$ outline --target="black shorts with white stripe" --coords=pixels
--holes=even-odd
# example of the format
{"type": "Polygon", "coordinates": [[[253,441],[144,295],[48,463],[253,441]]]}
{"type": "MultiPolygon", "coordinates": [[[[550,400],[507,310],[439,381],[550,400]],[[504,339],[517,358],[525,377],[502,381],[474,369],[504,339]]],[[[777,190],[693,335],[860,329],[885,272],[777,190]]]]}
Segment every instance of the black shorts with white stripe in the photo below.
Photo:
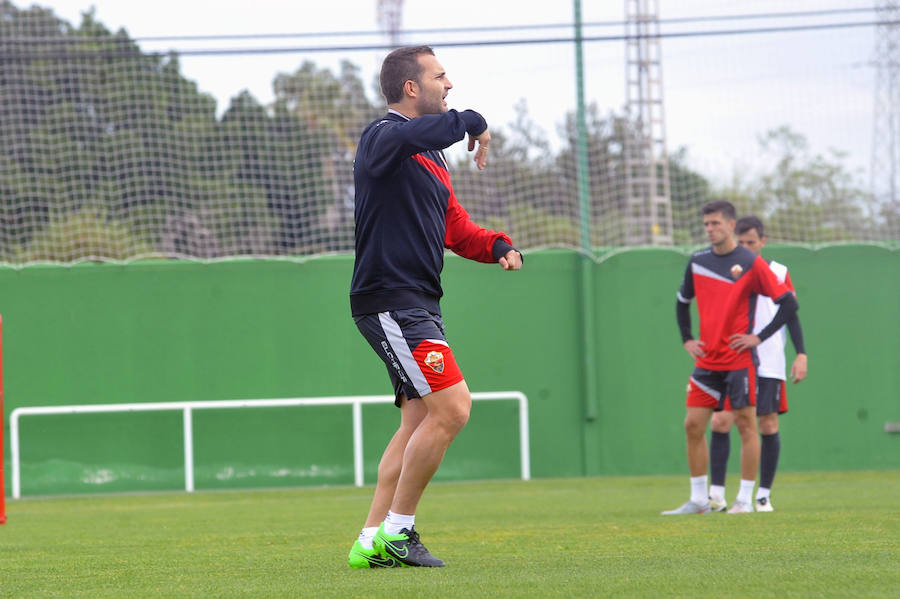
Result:
{"type": "Polygon", "coordinates": [[[410,308],[372,314],[367,314],[354,317],[357,327],[373,349],[385,363],[395,394],[395,404],[399,407],[402,394],[410,399],[419,398],[457,383],[464,379],[444,335],[444,327],[441,316],[420,308],[410,308]]]}

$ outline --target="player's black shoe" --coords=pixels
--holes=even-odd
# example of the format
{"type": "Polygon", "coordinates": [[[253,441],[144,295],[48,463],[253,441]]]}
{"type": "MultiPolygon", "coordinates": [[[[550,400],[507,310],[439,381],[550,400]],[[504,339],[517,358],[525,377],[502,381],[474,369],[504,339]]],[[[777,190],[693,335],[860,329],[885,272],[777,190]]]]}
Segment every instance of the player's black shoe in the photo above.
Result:
{"type": "Polygon", "coordinates": [[[407,566],[416,567],[442,567],[446,564],[441,560],[431,555],[421,542],[414,526],[409,529],[404,528],[396,535],[386,534],[383,522],[373,540],[373,546],[385,556],[393,557],[407,566]]]}

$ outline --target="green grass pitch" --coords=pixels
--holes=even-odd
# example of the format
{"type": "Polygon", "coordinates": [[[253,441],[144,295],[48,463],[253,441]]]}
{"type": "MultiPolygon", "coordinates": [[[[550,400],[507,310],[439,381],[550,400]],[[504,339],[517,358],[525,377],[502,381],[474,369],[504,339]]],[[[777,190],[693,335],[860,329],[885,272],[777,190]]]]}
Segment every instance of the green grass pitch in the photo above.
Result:
{"type": "MultiPolygon", "coordinates": [[[[688,476],[553,479],[432,484],[417,513],[417,527],[430,550],[449,564],[442,569],[350,570],[345,557],[363,522],[372,489],[342,488],[183,493],[27,499],[8,503],[8,523],[0,528],[0,597],[113,597],[117,598],[186,597],[698,597],[900,597],[900,471],[876,472],[780,474],[773,495],[774,513],[661,517],[659,511],[680,505],[688,496],[688,476]]],[[[733,500],[735,475],[727,493],[733,500]]]]}

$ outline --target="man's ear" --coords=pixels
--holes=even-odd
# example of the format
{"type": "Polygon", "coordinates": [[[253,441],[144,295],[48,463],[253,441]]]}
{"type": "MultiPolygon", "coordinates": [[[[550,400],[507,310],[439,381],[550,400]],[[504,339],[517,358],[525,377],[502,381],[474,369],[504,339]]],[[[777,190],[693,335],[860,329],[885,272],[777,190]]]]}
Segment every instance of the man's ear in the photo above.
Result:
{"type": "Polygon", "coordinates": [[[418,91],[418,85],[415,81],[411,80],[407,80],[404,84],[403,90],[405,95],[413,98],[417,97],[418,91]]]}

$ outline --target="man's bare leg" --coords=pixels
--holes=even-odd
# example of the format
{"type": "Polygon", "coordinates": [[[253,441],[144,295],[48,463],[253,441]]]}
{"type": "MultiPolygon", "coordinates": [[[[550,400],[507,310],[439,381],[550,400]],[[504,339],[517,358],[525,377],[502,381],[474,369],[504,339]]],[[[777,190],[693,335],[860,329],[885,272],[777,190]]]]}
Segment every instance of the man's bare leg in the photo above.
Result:
{"type": "Polygon", "coordinates": [[[687,441],[687,453],[690,476],[694,477],[706,475],[708,466],[709,458],[708,448],[706,440],[706,430],[713,410],[709,408],[695,407],[688,406],[684,425],[687,441]]]}
{"type": "Polygon", "coordinates": [[[752,502],[752,494],[760,459],[760,441],[758,435],[755,406],[748,406],[734,410],[735,422],[740,434],[742,442],[741,455],[741,478],[740,489],[735,503],[729,513],[744,513],[753,511],[752,502]]]}
{"type": "MultiPolygon", "coordinates": [[[[386,558],[392,558],[408,566],[443,567],[445,563],[432,555],[419,540],[418,534],[414,527],[415,512],[424,490],[439,466],[449,445],[467,422],[471,408],[471,396],[464,380],[448,388],[425,395],[420,401],[425,407],[426,413],[406,443],[402,458],[402,464],[393,497],[387,517],[373,539],[373,547],[386,558]]],[[[385,466],[385,477],[386,483],[396,471],[396,464],[392,456],[385,466]]],[[[379,501],[378,510],[382,509],[383,495],[373,501],[373,514],[376,509],[375,503],[379,501]]]]}
{"type": "Polygon", "coordinates": [[[466,424],[470,413],[472,401],[468,387],[464,380],[452,386],[429,394],[421,400],[427,408],[427,413],[407,442],[402,461],[402,466],[390,510],[395,513],[413,515],[425,488],[440,464],[449,445],[466,424]]]}
{"type": "Polygon", "coordinates": [[[403,456],[408,441],[428,412],[422,400],[409,401],[405,396],[401,395],[401,423],[384,451],[378,467],[378,478],[366,522],[357,542],[353,545],[348,556],[349,565],[354,568],[371,568],[400,567],[400,562],[390,557],[383,556],[380,552],[374,549],[374,537],[380,524],[385,520],[396,489],[398,479],[402,468],[403,456]]]}
{"type": "Polygon", "coordinates": [[[417,399],[410,401],[403,395],[401,399],[401,423],[385,450],[380,461],[378,469],[378,477],[374,494],[369,513],[366,520],[365,527],[377,527],[385,519],[394,497],[403,462],[403,456],[410,438],[421,423],[427,413],[426,404],[421,400],[417,399]]]}
{"type": "Polygon", "coordinates": [[[741,475],[743,480],[755,480],[759,465],[760,449],[760,443],[758,435],[756,417],[756,406],[748,406],[734,411],[736,425],[739,431],[742,440],[741,459],[741,475]]]}
{"type": "Polygon", "coordinates": [[[688,406],[684,424],[686,436],[686,445],[691,487],[690,500],[679,508],[662,512],[663,515],[678,515],[685,514],[706,513],[710,511],[707,492],[707,471],[709,456],[705,433],[713,410],[709,408],[688,406]]]}

